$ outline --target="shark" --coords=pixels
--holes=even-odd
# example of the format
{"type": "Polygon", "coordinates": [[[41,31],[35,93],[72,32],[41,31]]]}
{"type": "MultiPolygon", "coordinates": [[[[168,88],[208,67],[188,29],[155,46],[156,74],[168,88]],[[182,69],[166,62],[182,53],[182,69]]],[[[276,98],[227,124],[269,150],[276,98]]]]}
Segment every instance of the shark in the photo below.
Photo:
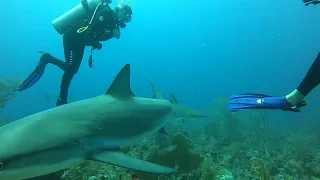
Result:
{"type": "MultiPolygon", "coordinates": [[[[183,121],[187,119],[199,119],[208,117],[208,116],[198,110],[191,107],[180,104],[177,99],[173,93],[170,93],[170,96],[169,101],[172,105],[172,114],[174,117],[179,119],[183,121]]],[[[153,93],[153,98],[158,99],[165,99],[164,97],[151,80],[149,76],[148,75],[148,79],[152,89],[153,93]]]]}
{"type": "Polygon", "coordinates": [[[177,100],[174,94],[172,93],[170,93],[170,98],[169,102],[172,104],[173,108],[172,113],[179,117],[184,117],[186,119],[199,119],[208,117],[209,116],[205,114],[198,110],[191,107],[180,104],[177,100]]]}
{"type": "Polygon", "coordinates": [[[59,171],[79,164],[87,160],[97,161],[136,170],[153,173],[166,174],[178,172],[175,169],[155,164],[128,156],[119,152],[120,146],[126,143],[132,142],[151,133],[155,133],[167,122],[172,110],[172,105],[168,100],[147,98],[135,96],[131,90],[130,79],[130,64],[126,64],[119,72],[106,92],[101,95],[45,110],[17,120],[0,127],[0,180],[17,180],[35,177],[59,171]]]}

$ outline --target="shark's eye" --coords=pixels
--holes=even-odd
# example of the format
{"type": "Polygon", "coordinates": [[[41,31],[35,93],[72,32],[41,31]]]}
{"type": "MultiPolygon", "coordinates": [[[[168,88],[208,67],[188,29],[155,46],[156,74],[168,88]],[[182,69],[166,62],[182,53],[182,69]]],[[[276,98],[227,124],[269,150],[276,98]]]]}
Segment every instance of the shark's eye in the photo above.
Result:
{"type": "Polygon", "coordinates": [[[0,162],[0,169],[1,171],[4,167],[2,162],[0,162]]]}

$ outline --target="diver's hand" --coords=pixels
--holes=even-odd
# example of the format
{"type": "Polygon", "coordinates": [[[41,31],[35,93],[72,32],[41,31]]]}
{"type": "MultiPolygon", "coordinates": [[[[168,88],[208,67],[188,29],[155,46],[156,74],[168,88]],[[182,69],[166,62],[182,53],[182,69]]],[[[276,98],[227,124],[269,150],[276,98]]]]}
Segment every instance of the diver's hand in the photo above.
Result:
{"type": "Polygon", "coordinates": [[[120,31],[116,29],[114,29],[112,34],[114,38],[115,36],[118,40],[120,37],[120,31]]]}
{"type": "Polygon", "coordinates": [[[98,49],[99,51],[102,47],[102,44],[99,42],[98,42],[93,45],[92,46],[92,50],[98,49]]]}

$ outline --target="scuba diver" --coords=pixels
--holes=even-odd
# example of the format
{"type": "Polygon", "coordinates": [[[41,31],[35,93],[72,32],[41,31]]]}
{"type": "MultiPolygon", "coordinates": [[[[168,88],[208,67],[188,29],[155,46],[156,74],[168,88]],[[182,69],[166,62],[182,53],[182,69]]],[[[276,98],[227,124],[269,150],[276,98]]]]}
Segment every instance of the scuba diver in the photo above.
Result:
{"type": "Polygon", "coordinates": [[[47,64],[52,64],[58,67],[64,71],[61,84],[59,98],[57,99],[56,106],[59,106],[67,103],[68,90],[73,76],[77,73],[82,61],[84,52],[86,46],[91,46],[91,52],[89,60],[89,66],[92,67],[92,50],[99,50],[103,47],[100,41],[106,41],[114,37],[118,39],[120,38],[120,28],[125,28],[127,23],[131,22],[132,12],[131,6],[125,5],[117,7],[113,10],[107,5],[111,1],[103,0],[83,0],[80,4],[54,20],[52,23],[57,32],[63,35],[63,43],[65,62],[47,53],[41,52],[42,55],[38,64],[34,70],[19,87],[18,91],[26,90],[32,86],[40,79],[44,72],[47,64]]]}
{"type": "Polygon", "coordinates": [[[311,4],[314,4],[315,5],[320,3],[320,0],[303,0],[304,4],[307,6],[311,4]]]}
{"type": "Polygon", "coordinates": [[[300,112],[300,108],[306,105],[304,98],[316,87],[320,84],[320,52],[313,63],[302,81],[296,89],[289,94],[285,96],[277,97],[273,97],[268,95],[248,93],[249,94],[236,94],[229,97],[229,102],[228,109],[233,112],[249,109],[277,109],[285,111],[300,112]]]}

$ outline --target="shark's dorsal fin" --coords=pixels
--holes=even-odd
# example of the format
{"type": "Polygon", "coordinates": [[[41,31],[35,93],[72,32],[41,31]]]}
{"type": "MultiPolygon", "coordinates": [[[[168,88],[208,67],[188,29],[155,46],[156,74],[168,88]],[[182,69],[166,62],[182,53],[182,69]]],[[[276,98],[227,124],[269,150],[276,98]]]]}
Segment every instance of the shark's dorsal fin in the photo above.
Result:
{"type": "Polygon", "coordinates": [[[131,90],[130,83],[130,64],[126,64],[120,71],[117,75],[112,83],[106,93],[106,95],[114,96],[118,98],[126,98],[130,97],[135,96],[132,92],[131,90]]]}
{"type": "Polygon", "coordinates": [[[151,80],[149,76],[148,75],[148,79],[151,85],[153,92],[153,98],[158,99],[164,99],[164,98],[154,85],[151,80]]]}
{"type": "Polygon", "coordinates": [[[172,93],[170,93],[170,103],[173,104],[179,104],[174,94],[172,93]]]}

